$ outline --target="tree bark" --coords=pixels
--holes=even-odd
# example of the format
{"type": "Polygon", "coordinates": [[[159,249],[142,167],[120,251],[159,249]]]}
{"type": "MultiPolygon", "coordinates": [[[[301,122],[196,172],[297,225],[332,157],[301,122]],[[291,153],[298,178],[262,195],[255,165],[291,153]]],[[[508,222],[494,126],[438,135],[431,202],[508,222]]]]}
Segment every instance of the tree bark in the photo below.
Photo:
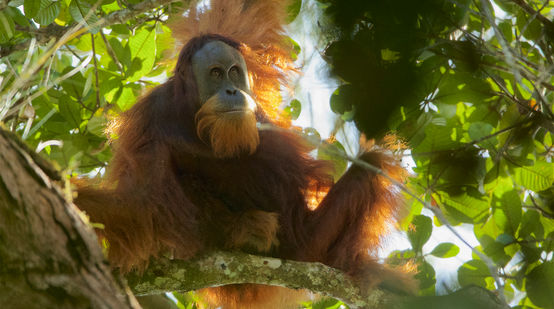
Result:
{"type": "Polygon", "coordinates": [[[141,274],[131,273],[126,276],[130,287],[136,295],[157,295],[167,292],[178,291],[182,292],[223,285],[249,283],[262,284],[286,287],[292,289],[307,289],[320,295],[330,297],[341,300],[352,308],[377,309],[440,309],[444,308],[461,309],[509,309],[509,306],[504,303],[492,292],[480,287],[474,286],[465,287],[448,295],[438,296],[408,296],[378,288],[363,291],[360,287],[341,271],[319,263],[309,263],[258,256],[237,252],[215,251],[199,255],[192,259],[185,261],[162,258],[152,261],[147,269],[141,274]]]}
{"type": "Polygon", "coordinates": [[[112,275],[91,228],[83,221],[74,205],[67,202],[55,181],[56,176],[53,168],[30,150],[12,134],[0,128],[0,308],[139,308],[136,300],[125,286],[112,275]]]}

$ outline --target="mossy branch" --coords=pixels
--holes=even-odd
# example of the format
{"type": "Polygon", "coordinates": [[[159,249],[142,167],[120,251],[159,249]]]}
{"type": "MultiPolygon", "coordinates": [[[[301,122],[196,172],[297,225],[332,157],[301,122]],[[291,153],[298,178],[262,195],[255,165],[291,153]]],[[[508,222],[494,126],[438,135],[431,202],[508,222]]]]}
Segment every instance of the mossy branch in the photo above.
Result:
{"type": "Polygon", "coordinates": [[[377,288],[363,292],[359,286],[343,273],[338,270],[319,263],[308,263],[246,254],[241,252],[215,251],[203,254],[187,261],[179,260],[171,260],[164,258],[152,261],[149,266],[142,274],[136,273],[127,274],[128,285],[137,296],[154,295],[176,291],[183,292],[225,285],[251,283],[286,287],[292,289],[307,289],[318,294],[341,300],[351,308],[421,309],[438,308],[469,309],[506,309],[510,308],[493,293],[481,287],[475,286],[469,286],[447,295],[416,297],[402,295],[389,291],[377,288]]]}
{"type": "Polygon", "coordinates": [[[308,289],[319,294],[341,300],[353,308],[399,308],[403,297],[390,292],[379,289],[361,292],[359,287],[340,271],[319,263],[309,263],[251,255],[239,252],[233,252],[215,251],[201,255],[193,259],[185,261],[179,260],[160,259],[152,262],[143,274],[132,273],[127,276],[129,286],[136,295],[149,295],[175,291],[189,291],[204,288],[232,284],[249,283],[279,286],[295,289],[308,289]]]}

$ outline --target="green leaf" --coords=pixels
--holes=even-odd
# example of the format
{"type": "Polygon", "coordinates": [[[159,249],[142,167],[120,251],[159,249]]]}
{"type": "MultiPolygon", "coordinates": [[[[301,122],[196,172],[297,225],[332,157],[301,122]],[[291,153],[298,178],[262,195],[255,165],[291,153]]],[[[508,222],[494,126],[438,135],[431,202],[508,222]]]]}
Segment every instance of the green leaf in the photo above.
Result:
{"type": "Polygon", "coordinates": [[[459,267],[457,272],[458,276],[458,280],[461,286],[475,285],[483,287],[488,286],[485,279],[490,276],[490,274],[487,265],[483,261],[479,260],[470,260],[459,267]]]}
{"type": "Polygon", "coordinates": [[[418,215],[413,218],[412,223],[407,233],[409,240],[412,245],[413,249],[417,252],[421,252],[423,246],[429,239],[431,235],[432,231],[432,221],[429,217],[422,215],[418,215]]]}
{"type": "Polygon", "coordinates": [[[348,162],[346,158],[346,152],[342,144],[335,140],[332,144],[324,143],[318,149],[317,158],[321,160],[327,160],[333,163],[333,172],[334,180],[337,182],[346,170],[348,162]]]}
{"type": "MultiPolygon", "coordinates": [[[[504,249],[505,245],[500,242],[495,240],[489,235],[483,235],[478,239],[483,249],[484,253],[492,259],[496,263],[503,266],[507,264],[510,261],[511,257],[507,255],[504,249]]],[[[502,239],[502,237],[498,237],[497,239],[502,239]]],[[[510,240],[513,241],[513,236],[510,240]]]]}
{"type": "Polygon", "coordinates": [[[103,81],[100,85],[100,93],[104,98],[106,102],[112,103],[113,100],[119,89],[123,87],[124,84],[122,78],[118,77],[110,77],[102,80],[103,81]]]}
{"type": "Polygon", "coordinates": [[[291,59],[294,61],[298,59],[298,55],[301,51],[301,47],[300,46],[296,41],[289,37],[287,37],[287,39],[289,42],[292,48],[291,51],[291,59]]]}
{"type": "Polygon", "coordinates": [[[200,300],[199,296],[193,292],[180,293],[178,292],[173,292],[172,294],[178,302],[177,305],[180,308],[185,309],[197,309],[197,304],[200,300]]]}
{"type": "Polygon", "coordinates": [[[549,261],[536,267],[527,275],[526,286],[526,291],[528,296],[533,303],[538,306],[547,309],[554,308],[554,261],[549,261]]]}
{"type": "Polygon", "coordinates": [[[431,288],[435,285],[436,281],[436,273],[433,267],[428,263],[424,261],[419,264],[418,264],[417,268],[418,272],[417,273],[414,277],[418,280],[419,284],[419,288],[422,290],[431,288]]]}
{"type": "Polygon", "coordinates": [[[449,258],[457,255],[460,251],[459,247],[452,243],[441,243],[435,247],[432,251],[431,254],[437,257],[442,258],[449,258]]]}
{"type": "Polygon", "coordinates": [[[540,22],[535,17],[531,17],[523,11],[521,11],[517,14],[516,23],[519,29],[527,39],[532,40],[536,40],[540,38],[542,34],[542,26],[540,22]]]}
{"type": "Polygon", "coordinates": [[[315,149],[321,142],[321,137],[319,133],[316,129],[311,127],[306,127],[308,128],[304,128],[302,133],[303,133],[310,146],[310,149],[315,149]]]}
{"type": "Polygon", "coordinates": [[[300,101],[294,98],[284,110],[290,117],[293,121],[294,120],[298,119],[299,115],[300,115],[302,106],[300,101]]]}
{"type": "Polygon", "coordinates": [[[486,148],[491,149],[495,147],[498,143],[497,137],[492,137],[486,138],[491,134],[494,129],[494,127],[488,123],[482,122],[474,122],[469,125],[468,134],[472,141],[480,140],[485,137],[486,139],[478,143],[480,145],[486,148]]]}
{"type": "Polygon", "coordinates": [[[544,244],[544,250],[548,252],[554,251],[554,232],[550,232],[545,239],[544,244]]]}
{"type": "Polygon", "coordinates": [[[533,210],[527,210],[523,215],[521,226],[519,232],[519,236],[524,238],[532,236],[536,239],[542,239],[544,235],[544,228],[541,223],[540,215],[537,211],[533,210]]]}
{"type": "Polygon", "coordinates": [[[35,17],[39,11],[41,4],[42,1],[32,0],[25,0],[24,3],[24,12],[26,17],[31,19],[35,17]]]}
{"type": "Polygon", "coordinates": [[[542,161],[536,161],[533,166],[523,166],[519,168],[515,169],[515,179],[517,183],[524,187],[528,189],[536,192],[545,190],[551,187],[554,181],[554,163],[550,163],[542,161]]]}
{"type": "Polygon", "coordinates": [[[91,133],[97,136],[101,137],[105,137],[105,136],[104,132],[107,124],[107,120],[101,113],[100,115],[96,115],[94,116],[88,121],[87,126],[87,130],[91,133]]]}
{"type": "Polygon", "coordinates": [[[544,228],[546,234],[548,234],[554,231],[554,220],[551,219],[545,216],[541,216],[540,219],[541,223],[544,228]]]}
{"type": "MultiPolygon", "coordinates": [[[[105,14],[109,14],[110,13],[121,9],[121,7],[119,5],[118,1],[113,1],[113,2],[108,4],[102,5],[101,9],[105,14]]],[[[103,2],[106,3],[106,1],[103,2]]]]}
{"type": "Polygon", "coordinates": [[[513,39],[513,35],[512,31],[513,31],[512,25],[510,20],[504,20],[499,23],[498,22],[498,27],[502,33],[505,39],[509,42],[511,42],[513,39]]]}
{"type": "Polygon", "coordinates": [[[494,0],[495,4],[499,6],[502,10],[513,15],[519,12],[520,10],[519,6],[510,0],[494,0]]]}
{"type": "Polygon", "coordinates": [[[443,204],[449,215],[450,215],[460,222],[471,223],[475,223],[480,222],[487,217],[489,209],[489,203],[487,202],[487,198],[482,195],[474,188],[469,187],[463,189],[466,191],[458,195],[449,195],[445,193],[441,193],[440,197],[443,204]]]}
{"type": "Polygon", "coordinates": [[[329,298],[324,298],[320,300],[319,300],[312,304],[312,305],[311,309],[337,309],[341,308],[342,302],[335,299],[329,298]]]}
{"type": "Polygon", "coordinates": [[[461,144],[455,140],[454,135],[454,128],[443,125],[435,124],[430,124],[425,127],[425,137],[423,141],[414,149],[414,154],[418,152],[429,152],[454,149],[458,147],[461,144]]]}
{"type": "Polygon", "coordinates": [[[156,36],[154,28],[150,31],[143,28],[135,32],[134,36],[130,37],[128,45],[130,49],[134,64],[138,62],[138,66],[128,79],[129,82],[133,82],[138,80],[150,72],[155,61],[156,49],[156,36]]]}
{"type": "Polygon", "coordinates": [[[381,58],[383,61],[394,62],[400,59],[400,52],[388,49],[388,48],[381,50],[381,58]]]}
{"type": "Polygon", "coordinates": [[[522,244],[521,245],[521,253],[523,253],[523,258],[525,263],[529,265],[531,265],[538,261],[541,257],[542,252],[543,252],[542,248],[539,248],[536,243],[524,243],[522,244]]]}
{"type": "Polygon", "coordinates": [[[13,37],[15,33],[15,25],[13,19],[7,14],[4,11],[0,11],[0,42],[5,42],[9,41],[9,39],[13,37]]]}
{"type": "Polygon", "coordinates": [[[505,164],[495,164],[488,158],[487,162],[491,169],[488,169],[484,179],[484,189],[486,193],[502,194],[512,189],[513,189],[513,182],[510,177],[507,177],[505,170],[505,164]]]}
{"type": "Polygon", "coordinates": [[[70,124],[73,128],[78,128],[82,120],[80,114],[80,107],[78,103],[72,100],[68,97],[61,97],[59,101],[59,111],[69,125],[70,124]]]}
{"type": "Polygon", "coordinates": [[[289,2],[290,3],[287,8],[287,16],[285,20],[286,23],[290,23],[295,20],[301,9],[302,1],[303,0],[294,0],[289,2]]]}
{"type": "Polygon", "coordinates": [[[125,111],[129,109],[135,102],[136,101],[136,97],[131,87],[124,87],[122,90],[120,95],[116,102],[117,106],[123,111],[125,111]]]}
{"type": "Polygon", "coordinates": [[[413,250],[409,249],[407,249],[402,251],[398,250],[391,252],[387,258],[385,263],[389,265],[403,265],[408,260],[412,260],[414,259],[416,254],[413,250]]]}
{"type": "Polygon", "coordinates": [[[503,233],[498,236],[496,240],[498,242],[504,246],[506,246],[513,243],[515,240],[514,236],[509,234],[503,233]]]}
{"type": "Polygon", "coordinates": [[[495,223],[494,218],[494,216],[489,216],[486,221],[482,224],[474,225],[473,227],[473,231],[475,235],[475,237],[481,241],[481,237],[486,236],[490,238],[493,242],[495,238],[503,232],[503,231],[499,229],[495,223]]]}
{"type": "Polygon", "coordinates": [[[85,1],[81,0],[72,0],[69,6],[69,11],[74,20],[81,23],[84,19],[86,25],[88,26],[91,33],[96,34],[100,29],[99,25],[95,25],[99,20],[95,13],[92,9],[91,5],[85,1]]]}
{"type": "Polygon", "coordinates": [[[486,80],[478,78],[469,73],[459,71],[454,74],[447,74],[439,87],[439,91],[434,100],[448,104],[456,104],[460,102],[466,102],[478,104],[483,103],[493,95],[490,85],[486,80]]]}
{"type": "Polygon", "coordinates": [[[342,85],[337,88],[333,93],[330,98],[330,107],[333,112],[338,114],[342,114],[348,111],[352,110],[353,106],[352,105],[353,99],[355,96],[354,89],[351,85],[347,84],[346,85],[342,85]]]}
{"type": "Polygon", "coordinates": [[[169,48],[173,48],[175,45],[175,40],[173,36],[172,37],[170,28],[160,23],[159,23],[157,24],[156,25],[156,52],[158,55],[158,57],[163,58],[165,54],[163,51],[169,48]]]}
{"type": "Polygon", "coordinates": [[[69,26],[72,22],[73,24],[74,20],[69,11],[69,8],[70,0],[64,0],[62,1],[61,2],[61,8],[60,12],[56,18],[55,21],[56,24],[64,27],[69,26]]]}
{"type": "Polygon", "coordinates": [[[131,52],[129,46],[130,45],[123,46],[121,42],[115,37],[109,37],[108,41],[110,45],[116,54],[117,59],[121,62],[124,67],[128,68],[130,67],[132,63],[132,59],[131,52]]]}
{"type": "Polygon", "coordinates": [[[60,2],[56,1],[56,2],[49,0],[40,0],[40,8],[35,17],[34,16],[34,20],[41,25],[45,26],[51,24],[55,20],[58,15],[60,11],[60,2]]]}
{"type": "Polygon", "coordinates": [[[517,230],[521,222],[522,214],[522,206],[520,198],[518,192],[514,189],[503,194],[501,200],[501,206],[507,218],[509,224],[513,234],[517,230]]]}
{"type": "Polygon", "coordinates": [[[12,7],[7,7],[6,9],[5,7],[5,12],[12,18],[14,22],[21,26],[25,27],[29,27],[30,26],[30,22],[29,21],[22,13],[19,9],[12,7]]]}

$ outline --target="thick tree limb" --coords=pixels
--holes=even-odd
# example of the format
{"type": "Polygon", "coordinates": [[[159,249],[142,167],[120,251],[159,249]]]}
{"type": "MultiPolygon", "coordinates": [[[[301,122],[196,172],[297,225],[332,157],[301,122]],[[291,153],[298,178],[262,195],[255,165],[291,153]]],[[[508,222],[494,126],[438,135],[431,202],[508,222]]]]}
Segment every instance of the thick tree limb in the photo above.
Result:
{"type": "Polygon", "coordinates": [[[154,260],[143,274],[132,273],[127,276],[129,287],[138,295],[154,295],[166,292],[178,291],[182,292],[223,285],[249,283],[279,286],[295,289],[308,289],[319,294],[341,300],[353,308],[364,308],[371,309],[376,308],[421,309],[440,308],[463,309],[508,309],[509,307],[490,291],[480,287],[472,286],[461,289],[451,294],[440,296],[410,297],[379,289],[364,291],[339,270],[331,268],[319,263],[308,263],[251,255],[239,252],[232,252],[214,251],[187,261],[162,259],[154,260]]]}
{"type": "Polygon", "coordinates": [[[64,196],[48,175],[52,173],[52,168],[42,169],[46,162],[36,163],[31,151],[20,142],[18,138],[0,127],[0,308],[136,308],[136,301],[125,286],[113,277],[105,261],[92,229],[84,223],[74,205],[67,203],[64,196]]]}
{"type": "Polygon", "coordinates": [[[241,283],[251,283],[281,286],[293,289],[308,289],[314,292],[341,300],[346,303],[352,308],[398,308],[403,298],[390,292],[377,289],[361,293],[359,288],[348,277],[338,270],[319,263],[308,263],[257,256],[236,252],[229,252],[217,251],[186,261],[161,259],[153,262],[143,274],[131,274],[127,276],[129,286],[136,295],[148,295],[174,291],[187,291],[216,286],[241,283]]]}

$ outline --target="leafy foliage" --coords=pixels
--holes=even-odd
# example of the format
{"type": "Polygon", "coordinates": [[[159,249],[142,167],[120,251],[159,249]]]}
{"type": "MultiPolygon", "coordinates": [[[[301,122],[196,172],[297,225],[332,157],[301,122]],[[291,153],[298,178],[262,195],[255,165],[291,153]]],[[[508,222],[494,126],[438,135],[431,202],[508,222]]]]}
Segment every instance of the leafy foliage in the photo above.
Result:
{"type": "MultiPolygon", "coordinates": [[[[345,121],[352,121],[369,137],[380,137],[392,130],[409,144],[414,175],[408,184],[407,202],[412,206],[407,225],[411,249],[393,252],[388,258],[392,264],[415,263],[422,296],[439,294],[436,266],[431,257],[447,261],[468,249],[454,233],[448,242],[437,243],[433,237],[438,233],[450,233],[447,229],[472,232],[478,242],[471,258],[459,267],[454,282],[445,282],[449,290],[472,284],[494,290],[510,304],[519,308],[553,308],[554,272],[554,168],[553,159],[554,109],[554,56],[554,4],[548,1],[496,0],[381,0],[305,0],[290,2],[289,21],[297,17],[305,3],[316,3],[323,13],[318,23],[322,40],[329,44],[323,54],[333,75],[341,84],[329,99],[331,109],[345,121]]],[[[172,57],[177,51],[166,23],[169,16],[177,13],[183,1],[47,0],[0,0],[0,121],[23,138],[28,144],[47,155],[69,174],[100,171],[112,155],[104,130],[110,119],[131,106],[142,93],[172,74],[172,57]]],[[[333,137],[325,144],[316,130],[307,127],[303,132],[317,147],[317,156],[334,161],[337,179],[347,166],[346,150],[333,137]]],[[[304,112],[300,101],[292,100],[284,110],[294,119],[304,112]]],[[[338,308],[342,303],[332,300],[322,300],[308,308],[338,308]]],[[[193,308],[194,296],[176,296],[182,308],[193,308]]],[[[301,52],[301,46],[291,40],[295,47],[293,58],[301,52]]]]}
{"type": "Polygon", "coordinates": [[[553,255],[552,246],[554,207],[552,198],[554,177],[553,150],[554,119],[553,108],[554,92],[552,70],[554,41],[553,4],[549,2],[508,0],[453,1],[433,0],[359,1],[319,0],[327,19],[321,33],[335,33],[325,53],[333,75],[343,83],[330,99],[332,111],[345,115],[353,110],[353,120],[361,131],[371,136],[379,136],[392,130],[408,143],[415,165],[412,170],[417,174],[408,183],[414,196],[407,197],[414,205],[408,235],[413,251],[394,252],[390,257],[391,261],[414,260],[418,263],[418,276],[422,281],[422,293],[432,295],[436,293],[433,266],[426,260],[428,255],[445,258],[457,255],[460,249],[452,243],[440,243],[428,253],[424,249],[432,229],[436,232],[442,224],[461,230],[468,228],[454,227],[462,223],[472,224],[479,244],[474,250],[473,259],[465,262],[458,270],[458,282],[446,282],[450,289],[473,284],[495,290],[511,304],[529,308],[553,308],[552,288],[553,278],[546,274],[550,271],[553,255]],[[422,201],[431,212],[419,214],[422,201]],[[434,214],[436,229],[431,226],[430,214],[434,214]]]}
{"type": "Polygon", "coordinates": [[[170,54],[175,51],[169,28],[164,24],[169,12],[178,12],[175,5],[162,7],[137,16],[127,22],[114,24],[110,26],[104,25],[114,13],[124,13],[126,8],[120,7],[117,1],[96,1],[74,0],[60,1],[43,0],[39,1],[10,1],[9,6],[1,12],[8,21],[4,25],[16,24],[17,28],[4,29],[0,35],[3,101],[2,120],[14,130],[19,132],[30,145],[46,152],[50,158],[56,161],[62,169],[78,167],[80,172],[87,172],[105,165],[111,155],[104,133],[104,129],[110,118],[131,106],[146,86],[157,85],[163,76],[171,75],[171,63],[165,61],[164,52],[170,54]],[[79,26],[87,27],[84,32],[65,38],[59,46],[52,45],[57,36],[80,31],[79,26]],[[23,60],[36,65],[30,68],[23,60]],[[30,73],[26,80],[20,74],[30,73]],[[33,39],[42,40],[38,45],[33,39]],[[17,93],[9,93],[16,87],[17,93]],[[44,94],[35,96],[39,91],[44,94]]]}

